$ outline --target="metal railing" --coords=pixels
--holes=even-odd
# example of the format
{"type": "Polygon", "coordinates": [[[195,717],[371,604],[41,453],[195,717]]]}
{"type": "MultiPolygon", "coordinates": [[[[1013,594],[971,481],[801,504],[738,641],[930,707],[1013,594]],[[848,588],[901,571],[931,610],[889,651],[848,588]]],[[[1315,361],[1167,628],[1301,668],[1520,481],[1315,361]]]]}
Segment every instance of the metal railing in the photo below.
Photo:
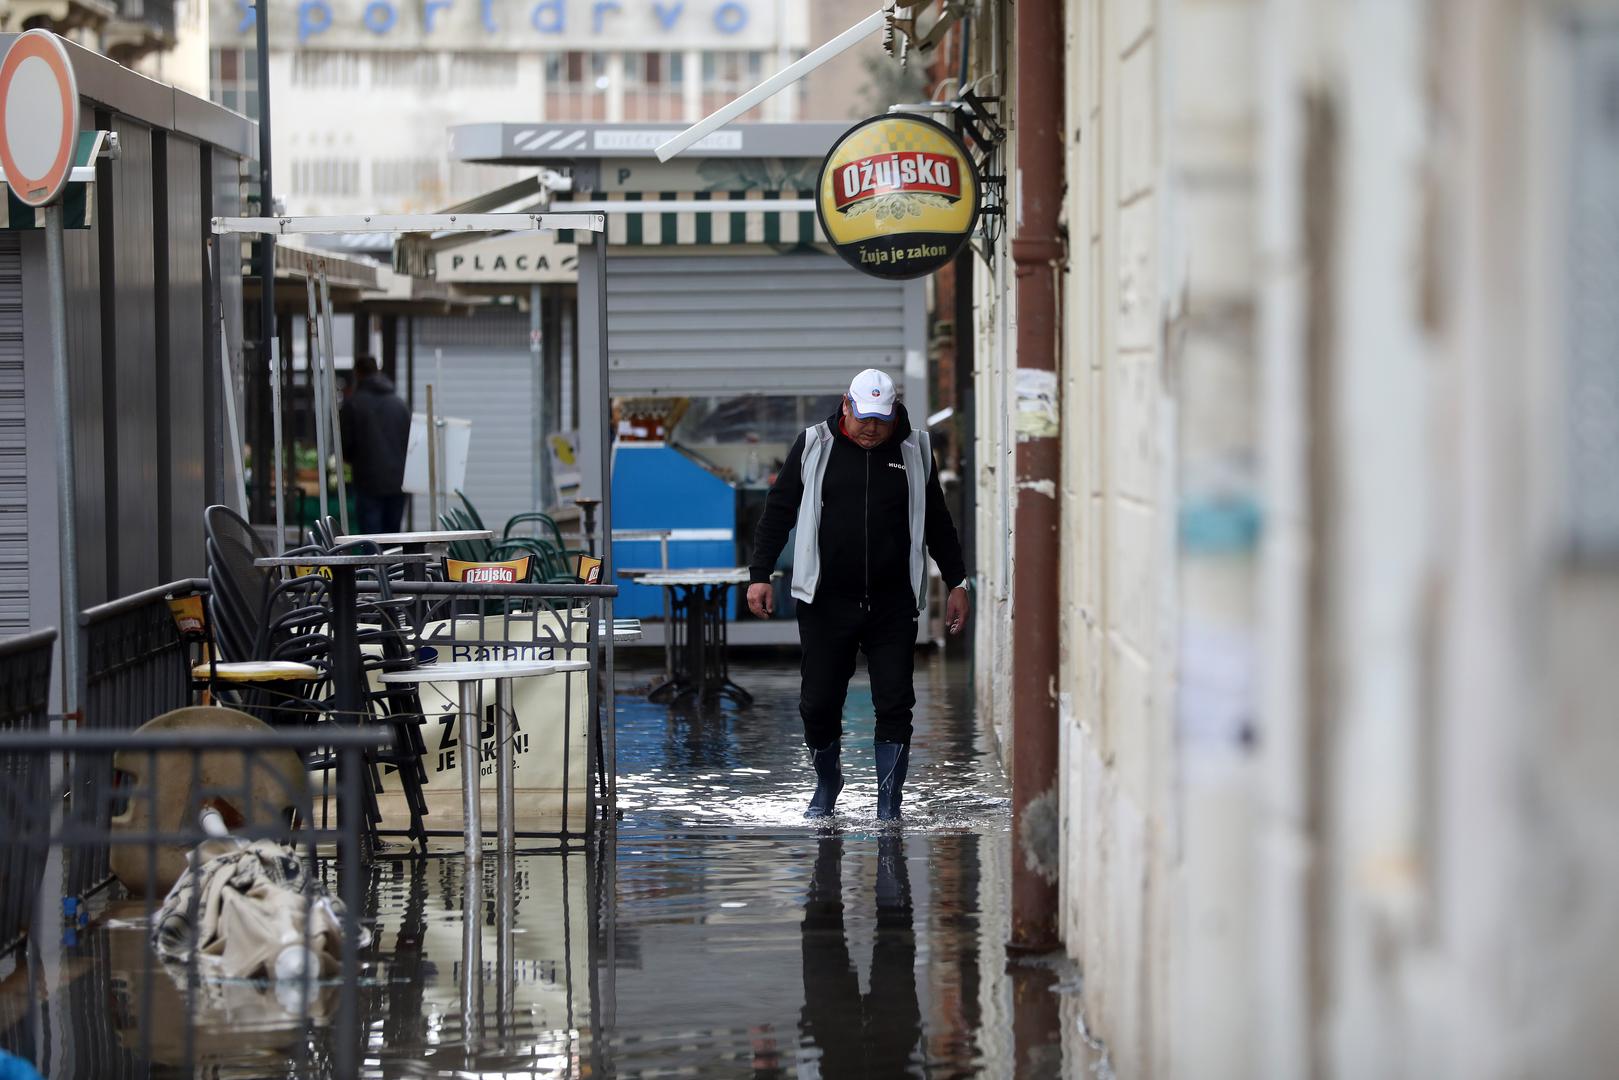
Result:
{"type": "Polygon", "coordinates": [[[105,910],[92,922],[88,906],[62,905],[72,892],[40,888],[33,925],[63,927],[51,957],[42,950],[45,935],[34,934],[25,961],[29,992],[0,1007],[0,1047],[33,1062],[50,1075],[146,1076],[154,1066],[176,1067],[176,1075],[207,1071],[212,1051],[197,1036],[238,1024],[229,977],[203,955],[219,924],[200,887],[170,893],[172,882],[204,873],[213,858],[230,858],[220,872],[242,873],[236,860],[258,860],[269,880],[285,882],[291,901],[303,904],[303,949],[331,957],[333,944],[314,922],[326,860],[335,857],[341,906],[327,909],[337,928],[336,984],[267,971],[256,992],[267,995],[256,1014],[265,1019],[278,1003],[287,1035],[285,1061],[294,1076],[356,1076],[363,1050],[359,988],[364,863],[361,840],[362,753],[388,740],[386,729],[368,727],[337,730],[219,730],[0,732],[0,758],[28,762],[31,775],[50,776],[61,763],[94,761],[106,775],[117,769],[124,781],[65,799],[58,790],[34,800],[11,788],[0,792],[0,848],[37,853],[119,850],[120,876],[133,896],[115,921],[105,910]],[[317,750],[336,755],[340,763],[337,826],[320,828],[301,759],[317,750]],[[204,829],[201,810],[217,812],[231,834],[224,840],[204,829]],[[85,969],[90,978],[64,978],[61,970],[85,969]],[[219,846],[192,853],[210,839],[219,846]]]}
{"type": "MultiPolygon", "coordinates": [[[[46,731],[53,653],[58,632],[52,628],[0,642],[0,736],[40,733],[46,731]]],[[[4,878],[0,882],[0,955],[19,944],[28,930],[33,898],[43,877],[44,861],[39,853],[21,845],[8,846],[3,862],[4,878]]],[[[30,758],[0,752],[0,787],[17,798],[42,804],[48,795],[48,773],[33,769],[30,758]]]]}
{"type": "MultiPolygon", "coordinates": [[[[191,647],[177,628],[168,603],[169,598],[203,594],[209,589],[204,579],[182,579],[87,609],[80,614],[79,622],[85,670],[80,726],[83,731],[131,731],[154,717],[191,703],[191,647]]],[[[103,885],[108,878],[106,849],[87,844],[74,850],[68,869],[69,893],[81,896],[103,885]]],[[[113,778],[106,759],[91,756],[72,761],[72,797],[92,806],[100,806],[113,778]]]]}

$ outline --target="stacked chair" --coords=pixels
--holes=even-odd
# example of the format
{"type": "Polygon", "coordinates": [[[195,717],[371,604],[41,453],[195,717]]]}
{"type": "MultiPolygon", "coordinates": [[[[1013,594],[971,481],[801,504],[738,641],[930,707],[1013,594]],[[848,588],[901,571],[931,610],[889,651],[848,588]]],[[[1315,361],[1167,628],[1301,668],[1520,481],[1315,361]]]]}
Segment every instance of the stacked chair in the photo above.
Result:
{"type": "MultiPolygon", "coordinates": [[[[576,581],[575,558],[586,551],[566,547],[555,521],[543,513],[521,513],[508,520],[499,540],[456,544],[451,549],[453,557],[467,561],[496,561],[531,555],[533,562],[533,580],[548,583],[572,583],[576,581]],[[544,526],[550,534],[549,539],[514,531],[535,524],[544,526]]],[[[440,515],[440,522],[446,529],[490,531],[464,492],[456,491],[462,506],[440,515]]]]}
{"type": "MultiPolygon", "coordinates": [[[[215,695],[274,725],[331,723],[332,695],[330,673],[332,668],[331,611],[326,580],[318,575],[283,577],[254,563],[273,554],[246,521],[227,507],[215,505],[204,511],[209,588],[209,622],[214,638],[210,683],[215,695]],[[278,661],[307,665],[315,676],[303,682],[282,680],[270,685],[218,675],[233,662],[278,661]]],[[[407,685],[364,694],[367,708],[377,721],[392,727],[393,748],[368,755],[367,820],[373,832],[380,820],[375,794],[381,790],[381,767],[391,767],[398,772],[410,812],[409,836],[425,844],[425,747],[421,730],[423,717],[415,690],[407,685]]],[[[378,646],[362,653],[364,672],[400,670],[416,663],[408,632],[409,601],[390,596],[388,575],[374,575],[376,597],[360,601],[358,634],[361,644],[378,646]]],[[[283,553],[290,556],[377,553],[376,546],[368,542],[337,546],[330,518],[316,523],[307,546],[283,553]]],[[[332,761],[309,761],[313,768],[330,767],[332,761]]]]}

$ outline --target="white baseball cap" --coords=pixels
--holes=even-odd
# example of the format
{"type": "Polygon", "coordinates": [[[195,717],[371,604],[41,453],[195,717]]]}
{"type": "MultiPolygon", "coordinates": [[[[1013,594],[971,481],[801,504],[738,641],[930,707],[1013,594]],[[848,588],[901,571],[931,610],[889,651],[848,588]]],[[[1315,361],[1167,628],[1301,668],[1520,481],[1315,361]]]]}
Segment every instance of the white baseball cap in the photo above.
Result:
{"type": "Polygon", "coordinates": [[[893,381],[887,374],[877,369],[865,369],[855,376],[850,385],[848,394],[855,416],[860,419],[877,419],[888,420],[893,418],[897,396],[893,381]]]}

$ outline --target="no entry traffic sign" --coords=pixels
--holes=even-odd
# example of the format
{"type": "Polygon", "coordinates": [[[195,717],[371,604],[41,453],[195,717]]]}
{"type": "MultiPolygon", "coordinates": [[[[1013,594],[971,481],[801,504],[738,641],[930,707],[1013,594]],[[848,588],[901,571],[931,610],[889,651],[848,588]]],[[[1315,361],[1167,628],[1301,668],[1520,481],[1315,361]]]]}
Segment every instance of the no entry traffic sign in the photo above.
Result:
{"type": "Polygon", "coordinates": [[[26,204],[38,207],[56,202],[68,183],[80,121],[77,82],[67,53],[56,34],[36,29],[20,34],[0,63],[0,164],[13,194],[26,204]]]}

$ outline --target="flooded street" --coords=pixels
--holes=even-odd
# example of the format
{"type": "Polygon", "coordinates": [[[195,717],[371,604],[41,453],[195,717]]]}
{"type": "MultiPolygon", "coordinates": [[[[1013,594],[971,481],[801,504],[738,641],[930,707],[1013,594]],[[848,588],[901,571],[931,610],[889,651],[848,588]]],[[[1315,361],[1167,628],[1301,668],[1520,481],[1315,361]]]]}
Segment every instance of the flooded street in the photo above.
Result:
{"type": "MultiPolygon", "coordinates": [[[[844,760],[847,782],[835,817],[815,827],[801,816],[814,780],[798,733],[796,666],[790,656],[736,666],[733,676],[757,697],[752,708],[675,709],[651,703],[639,692],[658,672],[642,664],[620,669],[619,744],[621,822],[586,851],[522,853],[507,863],[489,853],[469,908],[464,864],[449,841],[427,858],[379,858],[371,864],[366,916],[374,937],[365,953],[363,1074],[370,1077],[796,1076],[842,1077],[1083,1075],[1075,980],[1061,966],[1007,963],[1009,791],[984,735],[966,710],[969,692],[960,668],[919,656],[917,725],[901,828],[876,823],[870,699],[862,674],[851,687],[844,760]]],[[[129,1050],[143,977],[142,918],[114,899],[62,960],[63,980],[51,1018],[50,1076],[147,1075],[129,1050]]],[[[272,992],[245,984],[200,994],[195,1049],[215,1077],[295,1076],[321,1070],[319,1038],[312,1059],[296,1063],[296,1030],[278,1022],[272,992]]],[[[158,970],[154,1015],[177,1023],[185,1011],[183,993],[158,970]]],[[[178,1033],[155,1046],[169,1064],[185,1060],[178,1033]]]]}

